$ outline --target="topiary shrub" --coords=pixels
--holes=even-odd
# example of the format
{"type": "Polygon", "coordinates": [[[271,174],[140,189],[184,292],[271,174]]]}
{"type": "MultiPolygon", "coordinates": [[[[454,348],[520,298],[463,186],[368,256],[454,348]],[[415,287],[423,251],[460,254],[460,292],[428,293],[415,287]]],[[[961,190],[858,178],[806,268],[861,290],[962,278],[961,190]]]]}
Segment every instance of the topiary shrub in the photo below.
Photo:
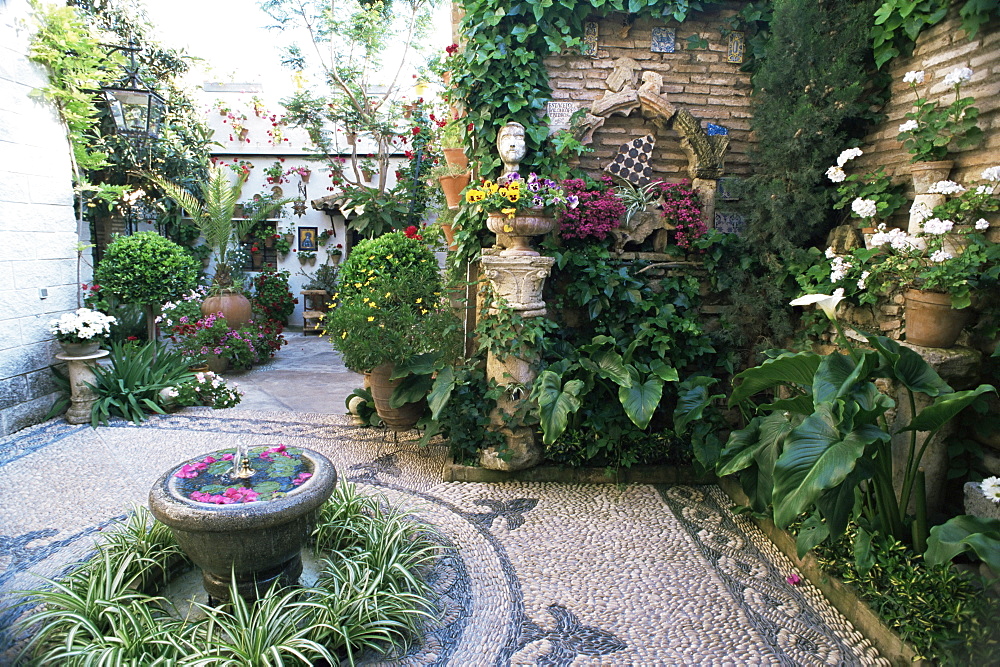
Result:
{"type": "Polygon", "coordinates": [[[142,304],[146,314],[148,340],[155,339],[155,311],[162,303],[178,299],[197,285],[198,275],[198,264],[182,247],[152,231],[114,238],[96,268],[94,275],[96,281],[103,289],[127,303],[142,304]]]}

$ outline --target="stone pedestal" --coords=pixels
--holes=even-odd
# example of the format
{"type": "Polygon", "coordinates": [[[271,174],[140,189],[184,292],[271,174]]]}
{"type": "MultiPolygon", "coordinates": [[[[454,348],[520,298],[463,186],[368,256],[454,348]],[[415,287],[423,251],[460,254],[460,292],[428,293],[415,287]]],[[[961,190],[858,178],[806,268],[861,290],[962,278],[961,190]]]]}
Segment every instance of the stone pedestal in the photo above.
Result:
{"type": "MultiPolygon", "coordinates": [[[[498,401],[498,407],[489,415],[494,428],[504,436],[507,445],[502,452],[489,447],[481,452],[480,463],[484,468],[509,471],[531,468],[541,462],[543,455],[542,447],[535,440],[535,428],[519,424],[519,410],[525,409],[529,390],[537,375],[537,361],[530,350],[502,358],[490,353],[487,358],[487,377],[499,384],[512,387],[498,401]]],[[[483,256],[480,261],[484,275],[489,279],[496,294],[521,317],[533,317],[545,315],[545,304],[542,298],[542,289],[554,263],[554,258],[522,256],[483,256]]]]}
{"type": "MultiPolygon", "coordinates": [[[[923,347],[901,342],[900,344],[919,353],[936,372],[954,389],[962,390],[974,387],[978,382],[982,353],[971,348],[959,347],[944,349],[923,347]]],[[[946,481],[949,463],[946,440],[954,430],[956,421],[954,420],[940,429],[925,452],[920,465],[925,470],[927,507],[931,510],[943,506],[943,488],[946,481]]],[[[898,432],[898,429],[909,423],[912,419],[906,388],[898,387],[893,393],[893,398],[896,402],[895,414],[890,427],[894,460],[893,479],[895,490],[899,493],[902,485],[903,467],[908,456],[911,432],[898,432]]],[[[918,392],[914,397],[918,413],[935,399],[918,392]]],[[[927,432],[918,432],[916,448],[918,452],[927,438],[927,432]]]]}
{"type": "Polygon", "coordinates": [[[87,384],[94,384],[95,378],[94,368],[98,360],[108,356],[109,352],[105,350],[100,350],[95,353],[83,356],[72,356],[62,353],[55,355],[56,359],[67,362],[71,393],[71,405],[65,415],[66,421],[71,424],[80,424],[91,423],[91,409],[97,398],[93,391],[87,384]]]}

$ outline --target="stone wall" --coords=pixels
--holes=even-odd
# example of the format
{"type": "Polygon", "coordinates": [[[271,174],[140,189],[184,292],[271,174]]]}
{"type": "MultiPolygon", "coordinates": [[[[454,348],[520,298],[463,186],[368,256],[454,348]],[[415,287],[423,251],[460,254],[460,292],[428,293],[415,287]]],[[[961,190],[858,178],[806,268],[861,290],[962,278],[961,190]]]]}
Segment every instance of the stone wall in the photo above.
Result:
{"type": "Polygon", "coordinates": [[[45,70],[26,59],[31,32],[28,0],[8,0],[0,3],[0,437],[41,421],[57,395],[49,365],[57,348],[46,328],[49,320],[77,307],[78,275],[76,246],[79,238],[73,208],[70,154],[65,132],[52,106],[31,97],[31,91],[47,84],[45,70]]]}
{"type": "MultiPolygon", "coordinates": [[[[977,147],[949,154],[948,158],[956,162],[950,178],[961,182],[977,180],[984,168],[1000,164],[1000,19],[996,19],[982,26],[974,40],[968,40],[962,30],[957,4],[953,4],[947,18],[937,25],[922,32],[911,56],[895,58],[885,66],[892,79],[891,98],[883,111],[887,117],[884,123],[866,137],[861,147],[866,154],[856,161],[861,174],[882,164],[902,182],[907,184],[909,197],[913,195],[909,174],[911,156],[897,139],[898,127],[904,120],[903,115],[913,109],[914,94],[910,86],[902,81],[904,73],[922,69],[925,73],[927,87],[920,90],[945,105],[953,99],[953,89],[944,85],[945,75],[957,67],[970,67],[974,72],[973,79],[962,87],[962,96],[973,96],[980,112],[978,125],[984,132],[984,140],[977,147]]],[[[904,214],[899,220],[899,226],[906,227],[904,214]]],[[[1000,218],[991,221],[1000,225],[1000,218]]]]}
{"type": "MultiPolygon", "coordinates": [[[[619,58],[632,58],[642,71],[653,71],[663,77],[659,93],[678,109],[688,110],[704,128],[708,122],[728,129],[730,144],[725,160],[725,175],[748,173],[750,79],[748,73],[739,71],[740,65],[727,62],[727,40],[719,32],[723,19],[735,13],[732,9],[695,13],[693,18],[680,25],[647,18],[639,18],[629,27],[622,24],[627,15],[615,14],[598,21],[597,49],[594,57],[571,53],[546,58],[554,102],[570,102],[578,108],[588,107],[608,91],[607,82],[619,58]],[[653,28],[675,27],[675,52],[652,52],[653,28]],[[687,38],[695,33],[709,42],[708,49],[686,50],[687,38]]],[[[627,117],[612,115],[593,135],[593,152],[582,157],[581,167],[596,174],[608,164],[626,141],[652,132],[658,142],[651,158],[655,177],[675,181],[687,176],[688,159],[681,150],[678,133],[672,129],[660,131],[636,109],[627,117]]]]}

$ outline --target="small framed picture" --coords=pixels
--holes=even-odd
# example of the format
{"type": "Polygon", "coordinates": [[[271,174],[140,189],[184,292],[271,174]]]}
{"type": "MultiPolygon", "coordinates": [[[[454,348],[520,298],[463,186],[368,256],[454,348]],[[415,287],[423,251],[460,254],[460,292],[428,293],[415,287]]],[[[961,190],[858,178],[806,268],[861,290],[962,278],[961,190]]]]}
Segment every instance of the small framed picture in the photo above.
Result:
{"type": "Polygon", "coordinates": [[[318,227],[298,227],[298,250],[303,251],[315,251],[317,248],[317,239],[318,227]]]}

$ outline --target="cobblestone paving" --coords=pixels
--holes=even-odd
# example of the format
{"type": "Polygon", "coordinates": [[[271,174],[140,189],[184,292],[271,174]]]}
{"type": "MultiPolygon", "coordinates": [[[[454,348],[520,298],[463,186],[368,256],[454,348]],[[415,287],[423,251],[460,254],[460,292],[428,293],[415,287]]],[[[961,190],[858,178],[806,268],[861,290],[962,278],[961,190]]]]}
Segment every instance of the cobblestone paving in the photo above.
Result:
{"type": "MultiPolygon", "coordinates": [[[[434,527],[447,552],[431,576],[443,612],[409,654],[387,663],[372,659],[367,664],[453,665],[888,665],[809,583],[787,584],[792,567],[750,522],[729,512],[730,501],[715,486],[571,485],[544,483],[469,484],[440,482],[447,449],[439,443],[421,449],[411,437],[349,426],[344,416],[236,410],[191,409],[152,419],[139,427],[122,421],[96,430],[55,421],[30,428],[0,442],[0,593],[38,585],[37,574],[52,577],[90,551],[97,533],[136,504],[144,504],[150,487],[165,469],[191,457],[242,442],[253,445],[281,442],[319,450],[333,461],[341,478],[386,495],[391,503],[410,509],[434,527]]],[[[15,613],[8,611],[0,620],[5,629],[15,613]]],[[[14,639],[6,633],[0,654],[14,639]]]]}

